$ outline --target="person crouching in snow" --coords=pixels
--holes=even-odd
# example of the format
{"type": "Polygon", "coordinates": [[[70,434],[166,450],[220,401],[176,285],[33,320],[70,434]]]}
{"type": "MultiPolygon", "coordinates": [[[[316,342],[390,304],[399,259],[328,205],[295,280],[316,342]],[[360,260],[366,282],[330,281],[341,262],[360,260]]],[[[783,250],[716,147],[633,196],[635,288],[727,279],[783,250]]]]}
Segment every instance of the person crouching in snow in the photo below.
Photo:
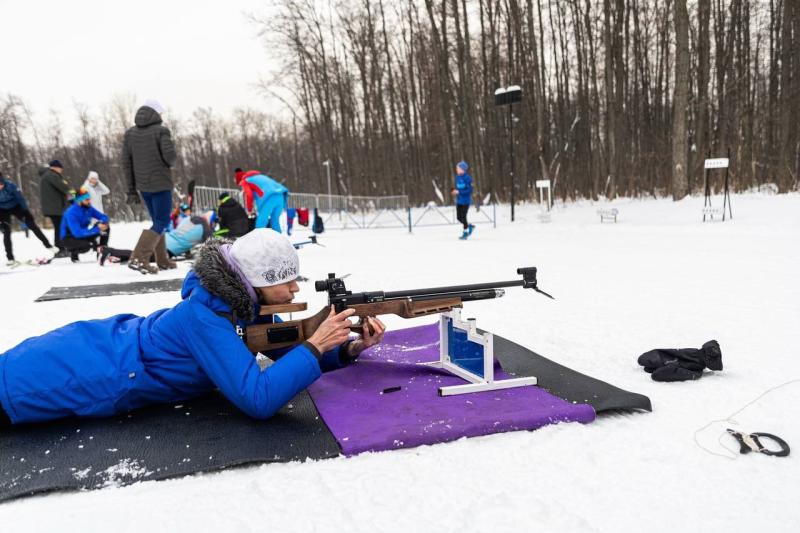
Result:
{"type": "Polygon", "coordinates": [[[72,262],[79,262],[79,254],[87,252],[92,249],[100,254],[103,247],[107,245],[109,237],[109,220],[108,216],[94,208],[91,204],[91,195],[85,187],[81,187],[77,193],[72,205],[65,211],[61,221],[60,234],[60,239],[63,247],[69,252],[72,262]],[[97,224],[92,224],[93,219],[97,220],[97,224]]]}
{"type": "Polygon", "coordinates": [[[250,221],[246,212],[242,206],[228,193],[222,193],[219,197],[217,213],[220,230],[217,234],[225,236],[226,238],[235,239],[244,235],[251,230],[250,221]]]}
{"type": "Polygon", "coordinates": [[[311,337],[300,345],[263,354],[277,361],[262,371],[235,328],[281,320],[276,316],[258,314],[260,305],[290,304],[299,288],[295,280],[299,271],[299,258],[288,238],[267,228],[253,231],[234,242],[210,239],[198,253],[194,269],[187,274],[182,287],[182,301],[172,308],[159,310],[146,317],[129,314],[72,323],[40,336],[28,339],[0,355],[0,417],[12,424],[46,421],[70,416],[99,417],[121,413],[147,405],[183,401],[217,389],[247,415],[257,419],[267,419],[325,372],[351,364],[364,349],[382,342],[385,326],[376,318],[370,316],[360,338],[349,339],[351,309],[331,313],[311,337]]]}

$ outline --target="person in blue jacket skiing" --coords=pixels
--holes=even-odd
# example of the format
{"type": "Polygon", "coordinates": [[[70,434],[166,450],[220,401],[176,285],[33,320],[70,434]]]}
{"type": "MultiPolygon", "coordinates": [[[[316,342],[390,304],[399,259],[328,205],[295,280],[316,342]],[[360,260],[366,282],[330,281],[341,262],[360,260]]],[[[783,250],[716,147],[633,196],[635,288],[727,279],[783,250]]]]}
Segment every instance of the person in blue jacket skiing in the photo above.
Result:
{"type": "Polygon", "coordinates": [[[63,247],[69,252],[72,262],[79,262],[79,254],[94,250],[100,255],[102,248],[107,245],[109,237],[109,217],[96,209],[91,204],[91,195],[87,188],[81,187],[74,198],[73,203],[65,212],[61,220],[60,239],[63,247]],[[97,221],[93,225],[93,220],[97,221]]]}
{"type": "Polygon", "coordinates": [[[465,240],[471,235],[474,230],[474,225],[468,223],[467,218],[467,214],[471,201],[473,189],[472,178],[468,172],[469,166],[467,162],[462,160],[456,165],[455,170],[456,174],[455,179],[455,186],[451,191],[451,195],[455,198],[457,213],[457,220],[463,224],[463,232],[460,239],[465,240]]]}
{"type": "Polygon", "coordinates": [[[299,270],[299,258],[288,238],[269,229],[256,229],[234,242],[212,239],[199,250],[194,269],[187,274],[181,292],[182,301],[172,308],[159,310],[146,317],[123,314],[104,319],[74,322],[43,335],[28,339],[0,355],[0,425],[40,422],[71,416],[104,417],[153,404],[183,401],[217,389],[247,415],[257,419],[267,419],[324,372],[348,365],[365,349],[381,342],[386,328],[378,318],[369,317],[360,337],[349,339],[351,308],[336,314],[333,309],[319,328],[302,344],[264,354],[276,361],[263,370],[237,333],[238,327],[281,320],[275,315],[259,315],[259,305],[290,304],[299,288],[296,281],[299,270]]]}

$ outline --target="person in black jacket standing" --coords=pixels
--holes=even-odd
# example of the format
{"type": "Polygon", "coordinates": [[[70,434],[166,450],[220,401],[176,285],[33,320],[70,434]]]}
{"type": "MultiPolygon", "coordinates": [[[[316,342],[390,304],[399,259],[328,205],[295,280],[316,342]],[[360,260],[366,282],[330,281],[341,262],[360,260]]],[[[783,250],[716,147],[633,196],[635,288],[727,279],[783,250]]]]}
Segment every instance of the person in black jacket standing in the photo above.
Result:
{"type": "Polygon", "coordinates": [[[148,100],[138,110],[135,117],[135,126],[127,130],[124,137],[122,153],[122,164],[128,184],[128,204],[140,203],[143,199],[153,222],[151,228],[143,231],[134,249],[128,267],[142,272],[157,273],[159,269],[169,269],[177,266],[167,255],[164,233],[169,229],[173,185],[171,169],[176,163],[177,156],[170,130],[163,125],[161,114],[164,110],[160,103],[154,100],[148,100]],[[157,266],[150,264],[150,257],[154,252],[157,266]]]}
{"type": "Polygon", "coordinates": [[[67,255],[60,238],[60,227],[63,214],[68,205],[68,200],[75,192],[68,181],[63,175],[64,169],[63,165],[59,160],[55,159],[49,163],[47,168],[40,170],[40,197],[42,214],[51,220],[54,230],[54,243],[59,252],[54,257],[66,257],[67,255]]]}

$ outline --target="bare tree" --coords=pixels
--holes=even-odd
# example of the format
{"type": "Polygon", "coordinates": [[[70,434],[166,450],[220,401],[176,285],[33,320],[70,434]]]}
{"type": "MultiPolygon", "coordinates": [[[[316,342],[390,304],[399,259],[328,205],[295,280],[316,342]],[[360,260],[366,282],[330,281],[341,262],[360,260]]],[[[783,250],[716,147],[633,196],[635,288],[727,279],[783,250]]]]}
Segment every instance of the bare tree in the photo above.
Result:
{"type": "Polygon", "coordinates": [[[674,0],[675,11],[674,15],[676,39],[675,81],[673,107],[672,148],[672,195],[674,200],[680,200],[688,194],[687,117],[689,70],[688,29],[689,24],[686,0],[674,0]]]}

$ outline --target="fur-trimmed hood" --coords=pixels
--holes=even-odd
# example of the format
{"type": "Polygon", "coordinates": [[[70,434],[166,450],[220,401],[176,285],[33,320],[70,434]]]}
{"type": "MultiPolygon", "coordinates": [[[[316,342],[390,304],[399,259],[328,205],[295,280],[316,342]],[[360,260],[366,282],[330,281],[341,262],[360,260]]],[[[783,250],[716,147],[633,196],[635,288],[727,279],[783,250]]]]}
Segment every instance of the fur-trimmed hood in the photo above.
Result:
{"type": "Polygon", "coordinates": [[[203,287],[212,294],[222,299],[239,318],[248,322],[252,322],[256,316],[255,306],[243,281],[228,264],[223,255],[221,246],[233,242],[226,239],[209,239],[200,249],[197,253],[197,257],[194,267],[194,271],[203,287]]]}

